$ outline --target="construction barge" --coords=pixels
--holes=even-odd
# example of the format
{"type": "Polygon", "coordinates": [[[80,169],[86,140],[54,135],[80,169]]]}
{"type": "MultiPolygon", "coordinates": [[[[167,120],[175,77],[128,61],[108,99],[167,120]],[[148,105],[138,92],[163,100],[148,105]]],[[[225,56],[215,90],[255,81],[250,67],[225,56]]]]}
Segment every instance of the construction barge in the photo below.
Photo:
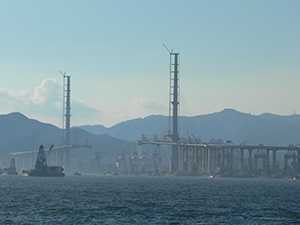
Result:
{"type": "Polygon", "coordinates": [[[48,166],[46,160],[50,153],[52,148],[53,148],[53,144],[48,151],[47,156],[43,145],[40,145],[36,161],[35,168],[35,169],[26,170],[22,170],[22,175],[24,176],[43,177],[64,177],[65,175],[65,173],[63,173],[64,169],[60,166],[48,166]]]}
{"type": "Polygon", "coordinates": [[[5,163],[8,167],[9,168],[4,168],[2,174],[5,175],[18,175],[18,172],[16,170],[15,163],[14,159],[12,159],[9,167],[6,163],[5,163]]]}

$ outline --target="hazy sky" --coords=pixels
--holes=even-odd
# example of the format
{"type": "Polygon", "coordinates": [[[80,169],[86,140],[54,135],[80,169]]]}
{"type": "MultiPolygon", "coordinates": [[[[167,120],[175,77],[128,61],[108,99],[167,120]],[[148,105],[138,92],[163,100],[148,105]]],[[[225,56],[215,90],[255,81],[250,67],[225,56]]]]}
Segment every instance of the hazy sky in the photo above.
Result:
{"type": "Polygon", "coordinates": [[[181,115],[188,116],[206,114],[220,111],[226,108],[233,108],[239,111],[256,115],[266,112],[283,115],[289,115],[300,111],[300,1],[287,0],[241,1],[193,1],[189,0],[181,1],[140,1],[100,1],[55,0],[47,1],[24,1],[0,0],[0,114],[18,111],[31,118],[61,126],[62,120],[62,77],[59,70],[71,75],[72,116],[71,125],[98,124],[110,126],[125,120],[156,114],[168,115],[169,73],[169,54],[162,44],[164,43],[176,52],[180,52],[180,65],[181,115]]]}

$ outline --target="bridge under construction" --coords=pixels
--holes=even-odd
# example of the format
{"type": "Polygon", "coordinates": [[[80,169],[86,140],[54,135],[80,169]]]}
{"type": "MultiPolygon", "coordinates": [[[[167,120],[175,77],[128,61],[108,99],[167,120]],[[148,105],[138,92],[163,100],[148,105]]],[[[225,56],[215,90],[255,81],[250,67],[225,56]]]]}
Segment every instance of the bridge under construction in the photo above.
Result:
{"type": "Polygon", "coordinates": [[[251,176],[258,173],[268,176],[273,176],[280,173],[287,174],[293,174],[299,172],[300,166],[300,147],[296,146],[289,146],[285,147],[281,146],[266,146],[260,145],[256,146],[252,145],[234,145],[230,143],[224,144],[189,143],[157,141],[142,140],[138,142],[138,146],[147,145],[156,145],[158,149],[162,145],[169,145],[178,149],[178,164],[174,166],[179,169],[173,172],[171,166],[169,171],[178,174],[182,174],[187,173],[191,175],[220,174],[226,176],[251,176]],[[278,152],[284,153],[284,162],[283,169],[281,172],[277,156],[278,152]]]}
{"type": "MultiPolygon", "coordinates": [[[[63,166],[67,172],[71,169],[70,160],[70,150],[83,148],[84,149],[93,147],[88,143],[88,140],[85,140],[84,143],[80,143],[77,141],[73,144],[71,144],[71,135],[70,120],[71,116],[70,109],[71,111],[70,92],[71,92],[70,87],[70,76],[66,75],[66,73],[59,71],[63,77],[63,125],[62,129],[63,133],[62,142],[63,142],[63,146],[56,147],[52,148],[52,153],[49,155],[48,162],[50,165],[59,166],[63,166]]],[[[34,167],[35,161],[38,153],[38,149],[34,151],[18,152],[10,153],[8,154],[14,158],[19,168],[25,168],[29,169],[34,167]]]]}
{"type": "Polygon", "coordinates": [[[189,143],[185,143],[179,142],[178,128],[179,126],[178,116],[179,94],[179,53],[175,53],[164,45],[170,53],[170,76],[169,127],[168,133],[161,142],[154,138],[153,141],[146,140],[145,136],[138,142],[138,146],[147,145],[155,145],[158,150],[161,145],[170,146],[171,150],[169,172],[173,174],[221,174],[225,176],[251,176],[254,174],[270,176],[276,174],[287,174],[292,175],[300,173],[300,147],[291,145],[286,147],[278,146],[265,146],[261,144],[257,146],[241,144],[242,145],[235,145],[229,141],[225,144],[189,143]],[[277,152],[284,153],[284,161],[283,170],[279,170],[280,166],[277,159],[277,152]],[[165,137],[169,137],[172,141],[165,141],[165,137]]]}
{"type": "MultiPolygon", "coordinates": [[[[229,140],[225,144],[207,143],[198,143],[196,139],[196,143],[191,142],[187,143],[180,142],[179,131],[179,118],[178,120],[180,95],[179,90],[180,66],[179,53],[171,51],[165,46],[170,54],[170,74],[169,97],[169,128],[167,133],[160,142],[157,137],[150,141],[144,136],[137,144],[138,146],[153,145],[156,149],[151,155],[151,159],[146,157],[145,152],[141,152],[140,156],[136,153],[130,160],[130,165],[131,169],[145,170],[147,166],[154,170],[160,169],[164,169],[168,166],[168,173],[176,175],[213,175],[213,174],[225,176],[259,176],[274,177],[279,174],[281,176],[292,176],[296,175],[300,176],[300,146],[296,145],[282,146],[246,145],[243,143],[239,145],[235,145],[229,140]],[[167,155],[162,154],[160,150],[160,146],[168,146],[170,151],[170,160],[168,164],[162,165],[162,161],[166,161],[167,155]],[[283,158],[283,162],[280,166],[279,159],[283,158]],[[170,138],[170,142],[165,140],[170,138]]],[[[82,144],[78,142],[71,144],[70,131],[70,76],[60,72],[63,76],[64,81],[63,108],[63,146],[53,148],[48,160],[49,164],[57,166],[63,166],[67,172],[71,168],[70,161],[70,150],[81,148],[92,148],[87,139],[82,144]],[[67,83],[65,85],[65,79],[67,79],[67,83]]],[[[33,168],[38,151],[30,151],[28,152],[17,152],[9,154],[14,158],[19,168],[33,168]]],[[[124,151],[116,162],[118,168],[126,168],[126,160],[124,151]]],[[[99,164],[99,151],[92,161],[95,164],[99,164]]],[[[154,174],[159,174],[157,170],[154,174]]]]}

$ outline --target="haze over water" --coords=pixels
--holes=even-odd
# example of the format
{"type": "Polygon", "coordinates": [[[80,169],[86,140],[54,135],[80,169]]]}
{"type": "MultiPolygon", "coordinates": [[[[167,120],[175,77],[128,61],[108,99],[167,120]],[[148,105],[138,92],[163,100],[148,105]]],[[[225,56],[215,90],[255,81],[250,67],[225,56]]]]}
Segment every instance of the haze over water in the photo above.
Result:
{"type": "Polygon", "coordinates": [[[63,178],[41,178],[17,176],[0,176],[1,207],[0,214],[0,224],[7,224],[296,224],[300,223],[300,180],[252,179],[234,179],[218,178],[214,179],[194,177],[160,177],[138,176],[94,176],[90,175],[74,176],[68,175],[63,178]]]}

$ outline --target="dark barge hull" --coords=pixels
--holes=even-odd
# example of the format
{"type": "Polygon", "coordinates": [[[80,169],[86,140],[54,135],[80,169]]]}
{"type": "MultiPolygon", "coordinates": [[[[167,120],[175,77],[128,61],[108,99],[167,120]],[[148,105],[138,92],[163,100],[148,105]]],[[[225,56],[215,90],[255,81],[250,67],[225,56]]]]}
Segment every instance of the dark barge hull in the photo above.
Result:
{"type": "Polygon", "coordinates": [[[63,177],[66,175],[63,173],[52,173],[37,171],[32,171],[28,172],[25,172],[21,174],[25,176],[40,177],[63,177]]]}
{"type": "Polygon", "coordinates": [[[46,156],[43,145],[40,145],[39,149],[35,166],[35,169],[26,170],[22,170],[22,175],[24,176],[43,177],[63,177],[66,175],[63,173],[64,169],[60,166],[47,166],[46,158],[47,158],[50,152],[53,147],[53,144],[52,144],[46,156]]]}
{"type": "Polygon", "coordinates": [[[64,177],[65,175],[65,173],[63,173],[63,168],[60,166],[46,166],[42,169],[44,170],[39,170],[33,169],[25,171],[22,171],[22,175],[25,176],[42,177],[64,177]]]}
{"type": "Polygon", "coordinates": [[[15,171],[5,171],[1,174],[6,175],[17,175],[19,174],[15,171]]]}

